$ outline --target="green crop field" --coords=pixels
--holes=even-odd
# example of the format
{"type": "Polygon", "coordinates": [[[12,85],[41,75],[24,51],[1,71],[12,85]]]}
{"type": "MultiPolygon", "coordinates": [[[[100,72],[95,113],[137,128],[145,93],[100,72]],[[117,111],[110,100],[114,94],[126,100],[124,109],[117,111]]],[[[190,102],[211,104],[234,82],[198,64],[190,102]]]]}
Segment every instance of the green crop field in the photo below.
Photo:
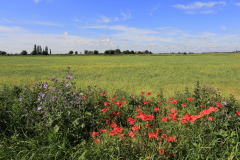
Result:
{"type": "Polygon", "coordinates": [[[61,56],[54,55],[48,56],[5,56],[0,57],[0,91],[4,84],[13,85],[27,85],[31,86],[38,82],[50,82],[52,76],[55,76],[58,80],[62,80],[67,74],[63,74],[67,66],[70,66],[73,77],[76,81],[76,86],[80,88],[86,89],[87,86],[94,86],[96,83],[97,87],[106,89],[108,93],[112,94],[118,89],[131,93],[135,95],[144,92],[151,92],[154,97],[159,92],[159,88],[163,88],[165,96],[171,96],[176,91],[183,91],[187,86],[191,91],[196,84],[197,80],[200,82],[200,86],[206,85],[215,88],[219,88],[223,95],[227,96],[232,93],[236,99],[240,100],[240,54],[195,54],[193,55],[130,55],[108,56],[89,56],[83,55],[61,56]]]}

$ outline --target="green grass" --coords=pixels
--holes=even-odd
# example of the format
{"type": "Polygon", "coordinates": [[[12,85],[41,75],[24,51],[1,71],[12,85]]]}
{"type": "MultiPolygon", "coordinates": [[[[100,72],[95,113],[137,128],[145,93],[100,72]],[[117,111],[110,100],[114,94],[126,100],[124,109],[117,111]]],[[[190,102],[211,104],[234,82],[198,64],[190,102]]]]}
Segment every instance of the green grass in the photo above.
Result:
{"type": "Polygon", "coordinates": [[[87,56],[85,55],[59,56],[54,55],[50,56],[4,56],[0,57],[0,87],[4,84],[15,85],[32,85],[38,82],[49,82],[50,77],[54,76],[59,77],[63,76],[62,71],[66,66],[70,65],[74,72],[78,88],[86,88],[86,86],[94,86],[96,83],[98,87],[107,89],[110,94],[112,94],[118,90],[116,89],[121,89],[129,93],[138,94],[143,91],[152,92],[155,97],[158,92],[160,87],[164,89],[164,93],[169,96],[175,92],[185,89],[186,85],[189,89],[193,89],[197,79],[202,84],[210,85],[214,88],[218,88],[227,95],[234,94],[236,99],[240,100],[240,64],[240,54],[195,54],[193,55],[141,55],[109,56],[87,56]]]}

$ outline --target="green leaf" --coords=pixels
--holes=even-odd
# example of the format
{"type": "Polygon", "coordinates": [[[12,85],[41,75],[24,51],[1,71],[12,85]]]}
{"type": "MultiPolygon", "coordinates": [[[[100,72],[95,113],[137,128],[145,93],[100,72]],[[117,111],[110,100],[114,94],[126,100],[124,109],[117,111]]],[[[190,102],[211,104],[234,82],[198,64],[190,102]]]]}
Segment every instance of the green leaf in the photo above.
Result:
{"type": "Polygon", "coordinates": [[[80,118],[77,118],[76,120],[72,122],[75,128],[79,123],[80,118]]]}
{"type": "Polygon", "coordinates": [[[53,129],[53,133],[55,134],[59,131],[60,127],[57,125],[55,125],[53,129]]]}
{"type": "Polygon", "coordinates": [[[82,123],[81,127],[84,128],[85,127],[85,123],[82,123]]]}

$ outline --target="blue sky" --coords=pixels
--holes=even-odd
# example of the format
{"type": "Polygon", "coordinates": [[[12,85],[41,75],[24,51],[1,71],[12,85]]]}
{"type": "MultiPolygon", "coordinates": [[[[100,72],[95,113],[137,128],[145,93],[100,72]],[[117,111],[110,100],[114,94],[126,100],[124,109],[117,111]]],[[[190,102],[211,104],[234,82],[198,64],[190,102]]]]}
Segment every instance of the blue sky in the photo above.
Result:
{"type": "Polygon", "coordinates": [[[93,0],[13,0],[5,0],[0,3],[1,7],[0,14],[0,50],[10,53],[19,53],[23,50],[27,50],[29,54],[33,49],[34,44],[41,45],[44,49],[46,45],[53,53],[67,53],[71,50],[81,52],[85,50],[99,50],[101,53],[108,49],[116,49],[118,45],[120,50],[130,50],[141,51],[148,50],[154,53],[173,52],[193,52],[197,53],[204,52],[219,52],[240,50],[240,0],[218,1],[194,1],[186,0],[182,1],[172,0],[153,0],[149,1],[143,0],[112,0],[103,0],[99,1],[93,0]]]}

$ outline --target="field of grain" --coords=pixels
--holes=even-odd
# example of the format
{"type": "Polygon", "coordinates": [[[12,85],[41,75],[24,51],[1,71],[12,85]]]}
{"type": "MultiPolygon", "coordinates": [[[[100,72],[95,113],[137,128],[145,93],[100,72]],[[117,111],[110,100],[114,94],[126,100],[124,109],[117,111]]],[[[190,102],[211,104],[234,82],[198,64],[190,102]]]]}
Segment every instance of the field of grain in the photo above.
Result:
{"type": "Polygon", "coordinates": [[[59,56],[55,55],[47,56],[8,56],[0,57],[0,91],[4,84],[13,85],[27,85],[31,86],[38,82],[50,82],[53,75],[60,81],[68,75],[63,72],[70,65],[73,78],[77,81],[76,86],[80,88],[86,89],[87,86],[92,86],[96,85],[107,90],[111,94],[115,93],[115,91],[119,89],[135,95],[145,91],[146,92],[151,92],[153,97],[159,93],[159,88],[163,88],[165,96],[171,96],[176,91],[183,91],[187,86],[191,92],[198,80],[201,87],[205,84],[216,89],[219,88],[223,95],[227,96],[232,93],[238,101],[240,98],[240,54],[194,54],[192,55],[139,55],[99,56],[78,55],[66,56],[59,56]]]}

